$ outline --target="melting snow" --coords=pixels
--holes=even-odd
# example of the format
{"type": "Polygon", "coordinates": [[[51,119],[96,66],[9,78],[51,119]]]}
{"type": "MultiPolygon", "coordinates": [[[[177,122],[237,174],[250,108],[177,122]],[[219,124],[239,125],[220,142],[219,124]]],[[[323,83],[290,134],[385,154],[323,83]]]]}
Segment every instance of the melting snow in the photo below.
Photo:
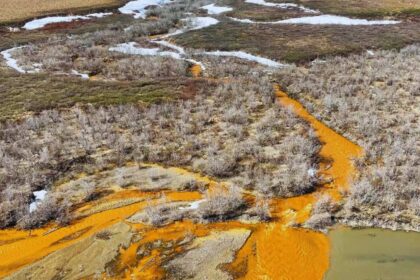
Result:
{"type": "Polygon", "coordinates": [[[166,41],[160,40],[154,40],[151,42],[153,42],[160,45],[165,46],[167,47],[175,50],[181,54],[185,54],[185,52],[184,48],[181,47],[166,41]]]}
{"type": "Polygon", "coordinates": [[[215,6],[215,4],[212,4],[201,7],[201,8],[207,10],[207,13],[213,15],[218,15],[225,12],[232,11],[233,9],[231,7],[215,6]]]}
{"type": "Polygon", "coordinates": [[[180,207],[181,210],[194,210],[198,209],[200,204],[206,200],[204,199],[196,201],[195,201],[189,204],[189,206],[185,207],[180,207]]]}
{"type": "Polygon", "coordinates": [[[89,79],[89,75],[84,73],[81,73],[76,70],[71,70],[71,73],[74,75],[81,77],[83,79],[89,79]]]}
{"type": "Polygon", "coordinates": [[[127,43],[119,44],[115,47],[112,47],[108,50],[118,52],[134,55],[151,56],[166,56],[171,57],[175,59],[181,59],[181,57],[179,53],[172,52],[166,51],[162,51],[158,48],[147,48],[135,47],[136,43],[135,42],[131,42],[127,43]]]}
{"type": "Polygon", "coordinates": [[[355,19],[341,16],[329,15],[321,15],[317,16],[305,17],[297,18],[293,18],[280,21],[277,23],[294,24],[303,24],[324,25],[382,25],[395,24],[400,23],[400,21],[384,20],[377,20],[355,19]]]}
{"type": "Polygon", "coordinates": [[[30,213],[34,212],[42,201],[44,200],[47,193],[47,191],[43,190],[39,191],[32,192],[35,197],[35,201],[31,203],[30,204],[29,209],[30,213]]]}
{"type": "Polygon", "coordinates": [[[118,10],[123,14],[128,14],[133,15],[135,19],[141,18],[145,18],[146,16],[147,7],[152,6],[159,6],[172,2],[172,0],[138,0],[134,1],[130,1],[118,10]]]}
{"type": "Polygon", "coordinates": [[[193,17],[186,20],[191,27],[187,29],[189,30],[196,30],[208,27],[214,25],[218,24],[220,22],[216,19],[211,17],[193,17]]]}
{"type": "Polygon", "coordinates": [[[12,54],[15,50],[23,48],[21,47],[15,47],[1,52],[2,55],[6,61],[6,64],[10,67],[14,69],[18,72],[22,73],[26,73],[28,71],[26,71],[21,67],[18,65],[17,60],[13,58],[12,54]]]}
{"type": "Polygon", "coordinates": [[[165,38],[181,34],[191,30],[196,30],[208,27],[214,25],[218,24],[220,22],[216,19],[211,17],[190,17],[192,18],[183,19],[183,21],[187,22],[187,27],[180,29],[177,30],[171,33],[161,36],[161,38],[165,38]]]}
{"type": "Polygon", "coordinates": [[[367,50],[367,54],[371,56],[374,56],[376,54],[371,50],[367,50]]]}
{"type": "Polygon", "coordinates": [[[205,55],[222,56],[235,57],[243,59],[250,61],[253,61],[266,66],[271,67],[277,68],[285,66],[286,65],[277,62],[273,60],[258,56],[253,55],[242,51],[214,51],[210,52],[206,52],[200,53],[205,55]]]}
{"type": "Polygon", "coordinates": [[[401,21],[385,20],[377,20],[355,19],[341,16],[329,15],[320,15],[318,16],[313,16],[294,18],[272,22],[263,22],[253,21],[249,19],[230,18],[231,20],[244,23],[272,24],[299,24],[322,25],[382,25],[397,24],[401,21]]]}
{"type": "Polygon", "coordinates": [[[105,16],[111,15],[113,13],[92,13],[94,14],[89,14],[85,16],[61,16],[47,17],[39,19],[36,19],[28,22],[22,27],[27,30],[32,30],[42,28],[49,24],[53,23],[70,22],[77,20],[88,20],[94,18],[101,18],[105,16]]]}
{"type": "Polygon", "coordinates": [[[284,8],[282,9],[291,8],[298,8],[305,12],[310,13],[318,13],[319,11],[307,8],[301,5],[296,4],[292,3],[277,3],[267,2],[264,0],[247,0],[244,2],[248,3],[265,6],[271,7],[284,8]]]}
{"type": "Polygon", "coordinates": [[[316,172],[317,170],[313,168],[311,168],[308,170],[308,174],[310,177],[314,177],[316,174],[316,172]]]}

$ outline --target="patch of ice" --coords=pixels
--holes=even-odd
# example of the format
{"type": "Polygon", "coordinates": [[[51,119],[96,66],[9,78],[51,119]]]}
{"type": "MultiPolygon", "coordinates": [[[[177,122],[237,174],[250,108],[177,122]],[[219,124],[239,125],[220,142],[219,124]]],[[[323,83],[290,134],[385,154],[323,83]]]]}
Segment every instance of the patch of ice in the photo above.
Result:
{"type": "Polygon", "coordinates": [[[39,191],[32,192],[35,197],[35,201],[31,202],[29,208],[30,213],[34,212],[41,203],[45,198],[47,193],[47,191],[43,190],[39,191]]]}
{"type": "Polygon", "coordinates": [[[136,43],[134,42],[128,42],[130,43],[125,43],[119,44],[115,47],[112,47],[108,49],[111,51],[117,52],[134,55],[151,56],[166,56],[171,57],[175,59],[181,59],[181,57],[179,53],[172,52],[166,51],[162,51],[158,48],[146,48],[136,47],[136,43]]]}
{"type": "Polygon", "coordinates": [[[123,7],[119,8],[119,10],[122,14],[126,14],[133,15],[135,19],[141,18],[145,18],[147,9],[150,6],[160,6],[172,2],[172,0],[137,0],[135,1],[131,1],[125,4],[123,7]]]}
{"type": "Polygon", "coordinates": [[[76,70],[71,70],[71,73],[74,75],[81,77],[81,78],[86,80],[89,79],[89,75],[84,73],[81,73],[76,70]]]}
{"type": "Polygon", "coordinates": [[[37,19],[27,22],[23,27],[24,29],[29,30],[33,30],[37,29],[42,28],[49,24],[54,23],[71,22],[77,20],[88,20],[94,18],[101,18],[105,16],[111,15],[113,13],[94,13],[84,16],[59,16],[47,17],[39,19],[37,19]]]}
{"type": "Polygon", "coordinates": [[[218,56],[233,57],[235,57],[246,60],[256,62],[263,65],[270,67],[277,68],[282,67],[287,65],[282,64],[270,59],[254,55],[241,51],[212,51],[210,52],[204,52],[199,54],[218,56]]]}
{"type": "Polygon", "coordinates": [[[231,7],[217,6],[215,4],[211,4],[209,5],[203,6],[200,8],[207,10],[207,13],[213,15],[218,15],[225,12],[232,11],[233,9],[231,7]]]}
{"type": "Polygon", "coordinates": [[[305,12],[310,13],[319,13],[319,11],[307,8],[301,5],[296,4],[292,3],[277,3],[267,2],[264,0],[246,0],[245,2],[247,3],[265,6],[270,7],[274,7],[286,9],[287,8],[298,8],[305,12]]]}

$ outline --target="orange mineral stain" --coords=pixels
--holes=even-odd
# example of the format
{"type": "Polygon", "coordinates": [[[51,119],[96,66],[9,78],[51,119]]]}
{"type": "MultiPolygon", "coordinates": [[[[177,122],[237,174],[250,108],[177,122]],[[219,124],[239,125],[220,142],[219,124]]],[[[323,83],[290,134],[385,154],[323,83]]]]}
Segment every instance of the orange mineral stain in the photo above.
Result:
{"type": "Polygon", "coordinates": [[[280,104],[291,108],[298,116],[306,121],[312,126],[323,145],[319,155],[323,158],[331,160],[331,166],[327,169],[325,164],[321,164],[321,171],[319,175],[332,179],[331,183],[325,184],[314,193],[297,197],[285,199],[273,199],[270,204],[274,222],[259,225],[247,242],[238,253],[235,261],[231,264],[230,268],[238,279],[300,279],[311,280],[322,279],[329,266],[329,252],[330,246],[327,236],[321,233],[302,229],[294,229],[287,226],[293,223],[302,223],[309,218],[312,205],[320,194],[327,193],[337,200],[341,198],[339,190],[347,188],[355,170],[351,160],[362,155],[362,149],[323,124],[305,110],[300,103],[290,98],[275,85],[276,95],[280,104]]]}
{"type": "Polygon", "coordinates": [[[196,78],[201,76],[202,72],[202,68],[199,64],[195,64],[190,67],[190,71],[192,75],[192,76],[196,78]]]}
{"type": "MultiPolygon", "coordinates": [[[[337,199],[341,198],[339,188],[346,189],[355,171],[351,161],[362,154],[362,149],[324,125],[307,112],[301,104],[290,98],[276,86],[276,93],[279,103],[292,109],[299,116],[311,124],[323,145],[320,154],[321,158],[330,159],[330,166],[321,163],[320,176],[333,179],[317,189],[314,193],[286,199],[272,198],[270,204],[273,220],[267,223],[245,224],[238,221],[233,221],[205,224],[199,224],[188,220],[173,223],[160,228],[156,228],[140,224],[130,224],[139,237],[127,248],[121,248],[116,267],[118,273],[113,279],[161,279],[165,277],[163,261],[167,254],[181,254],[186,247],[184,240],[188,240],[188,236],[200,237],[209,235],[213,231],[220,231],[238,228],[248,228],[253,232],[243,246],[237,253],[234,261],[221,267],[232,273],[235,279],[302,279],[309,280],[322,279],[328,267],[330,246],[327,236],[319,232],[289,227],[295,223],[303,223],[309,218],[312,206],[316,201],[320,194],[327,193],[337,199]],[[172,245],[156,246],[144,253],[142,248],[156,242],[166,242],[172,245]]],[[[24,266],[34,262],[53,252],[69,246],[114,224],[125,219],[148,205],[147,199],[118,208],[101,212],[76,221],[69,226],[56,229],[52,226],[32,231],[4,230],[0,231],[0,278],[10,274],[24,266]]],[[[202,194],[198,192],[178,192],[174,191],[152,192],[141,192],[133,190],[123,190],[109,195],[98,201],[85,204],[79,210],[88,210],[102,200],[109,201],[130,198],[149,198],[157,201],[164,193],[168,201],[190,201],[202,199],[202,194]]],[[[208,177],[193,173],[181,168],[168,168],[178,174],[191,176],[198,182],[206,186],[210,191],[226,187],[226,184],[217,182],[208,177]]],[[[255,204],[255,198],[253,193],[247,191],[244,195],[248,203],[255,204]]],[[[201,68],[191,71],[195,77],[201,75],[201,68]]],[[[149,166],[158,166],[153,164],[145,164],[149,166]]]]}

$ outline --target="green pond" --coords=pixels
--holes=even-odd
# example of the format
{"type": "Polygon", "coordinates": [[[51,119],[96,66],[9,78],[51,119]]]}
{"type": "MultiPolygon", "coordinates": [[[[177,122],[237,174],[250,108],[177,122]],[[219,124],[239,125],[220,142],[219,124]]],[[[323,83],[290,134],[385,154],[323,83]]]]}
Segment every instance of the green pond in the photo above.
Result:
{"type": "Polygon", "coordinates": [[[325,277],[326,280],[384,280],[397,280],[420,279],[420,233],[374,229],[350,229],[340,228],[330,232],[331,245],[330,268],[325,277]]]}

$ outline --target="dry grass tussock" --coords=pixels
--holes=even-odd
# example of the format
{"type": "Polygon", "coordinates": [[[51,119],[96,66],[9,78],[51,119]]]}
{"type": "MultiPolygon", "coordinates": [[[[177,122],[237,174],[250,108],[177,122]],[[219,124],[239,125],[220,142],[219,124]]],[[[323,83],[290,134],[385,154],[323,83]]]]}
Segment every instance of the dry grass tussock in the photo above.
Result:
{"type": "MultiPolygon", "coordinates": [[[[17,225],[24,228],[38,226],[51,219],[65,220],[61,212],[70,210],[78,203],[89,199],[98,191],[94,185],[84,186],[87,194],[79,196],[81,200],[68,202],[70,195],[54,191],[53,184],[68,174],[77,171],[94,172],[110,165],[122,165],[129,161],[158,163],[171,166],[181,166],[229,182],[241,189],[253,190],[265,196],[291,197],[312,191],[318,179],[310,175],[307,170],[317,167],[317,156],[320,146],[311,128],[288,111],[277,104],[270,81],[266,78],[264,73],[254,72],[246,76],[219,82],[211,82],[198,88],[195,98],[175,102],[141,106],[131,105],[97,108],[89,106],[62,111],[48,110],[17,122],[11,121],[2,123],[0,129],[0,227],[17,225]],[[44,215],[42,206],[30,214],[28,207],[33,190],[51,189],[44,203],[62,202],[65,209],[44,215]]],[[[222,197],[203,205],[202,217],[216,217],[221,203],[237,211],[240,200],[222,197]]],[[[222,73],[227,69],[223,68],[217,73],[222,73]]]]}
{"type": "Polygon", "coordinates": [[[392,51],[375,51],[374,55],[354,55],[348,58],[337,57],[322,63],[313,64],[309,69],[300,68],[286,69],[280,74],[280,80],[291,95],[297,98],[320,119],[363,147],[365,151],[364,158],[356,162],[360,175],[353,184],[340,218],[349,224],[388,227],[394,228],[399,227],[420,230],[420,175],[419,171],[420,155],[419,139],[420,131],[419,119],[420,85],[420,47],[412,44],[398,52],[392,51]]]}
{"type": "Polygon", "coordinates": [[[65,11],[78,11],[99,8],[121,5],[125,1],[113,0],[70,0],[62,1],[40,0],[32,0],[29,4],[27,0],[0,0],[0,22],[22,21],[31,18],[53,14],[59,13],[65,11]]]}

